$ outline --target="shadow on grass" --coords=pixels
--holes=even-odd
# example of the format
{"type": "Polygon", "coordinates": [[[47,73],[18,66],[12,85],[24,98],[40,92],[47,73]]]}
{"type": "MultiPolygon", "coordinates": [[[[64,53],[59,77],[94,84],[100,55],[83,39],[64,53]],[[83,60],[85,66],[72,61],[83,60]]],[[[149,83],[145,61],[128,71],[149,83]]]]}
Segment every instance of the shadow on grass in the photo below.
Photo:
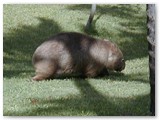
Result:
{"type": "Polygon", "coordinates": [[[100,15],[96,17],[93,17],[97,19],[93,20],[92,24],[91,24],[90,28],[86,29],[85,25],[84,24],[80,24],[79,26],[81,31],[91,36],[95,35],[98,36],[99,36],[99,33],[97,29],[96,28],[96,23],[100,18],[102,15],[100,15]]]}
{"type": "MultiPolygon", "coordinates": [[[[129,60],[137,58],[142,58],[148,56],[148,52],[147,35],[147,22],[146,24],[147,19],[146,14],[145,12],[140,14],[139,16],[139,11],[142,9],[140,5],[126,4],[128,5],[97,5],[97,7],[95,15],[99,15],[98,17],[95,16],[93,21],[92,26],[89,30],[86,31],[85,26],[85,22],[84,25],[80,25],[81,30],[86,33],[90,35],[96,35],[98,36],[100,34],[98,30],[96,28],[96,23],[97,21],[100,17],[99,16],[108,15],[113,17],[117,17],[125,21],[118,24],[121,26],[116,29],[120,32],[116,33],[110,33],[107,28],[101,28],[101,31],[103,31],[104,37],[109,38],[116,39],[116,43],[120,46],[121,49],[124,54],[126,60],[129,60]],[[118,36],[118,38],[116,37],[114,36],[118,36]],[[127,23],[126,21],[127,19],[127,23]]],[[[91,5],[71,5],[67,7],[67,9],[72,10],[83,10],[81,9],[88,11],[88,15],[89,17],[89,12],[91,8],[91,5]]],[[[107,19],[106,17],[106,21],[107,23],[107,19]]]]}
{"type": "MultiPolygon", "coordinates": [[[[31,61],[32,56],[34,51],[44,40],[52,35],[62,31],[61,27],[54,20],[38,17],[40,18],[36,18],[41,22],[36,26],[28,25],[24,25],[17,27],[19,28],[11,29],[9,33],[4,33],[4,44],[3,42],[4,50],[3,48],[4,56],[4,64],[6,65],[10,65],[13,72],[13,74],[11,74],[10,69],[9,67],[8,70],[4,69],[4,77],[9,77],[17,76],[24,73],[26,71],[25,68],[27,66],[32,66],[31,61]],[[15,70],[20,72],[14,72],[14,70],[15,70]],[[21,54],[19,55],[16,54],[21,54]]],[[[96,14],[99,14],[99,16],[94,18],[92,27],[89,31],[85,31],[83,25],[80,26],[84,32],[85,32],[90,35],[95,35],[99,36],[99,32],[96,28],[96,22],[105,14],[117,17],[123,18],[124,20],[128,20],[129,18],[129,22],[122,22],[118,24],[123,27],[118,28],[119,32],[118,35],[112,34],[108,32],[107,28],[102,28],[103,32],[104,34],[105,32],[105,37],[110,37],[111,35],[114,40],[114,36],[118,36],[119,39],[117,40],[116,41],[119,46],[124,54],[125,60],[129,60],[137,58],[142,58],[147,56],[148,50],[146,39],[147,34],[146,29],[146,14],[145,14],[141,16],[137,16],[137,12],[141,9],[139,5],[126,5],[105,5],[101,6],[97,5],[97,9],[96,14]],[[137,32],[136,31],[135,33],[136,29],[141,30],[141,33],[137,32]]],[[[68,8],[66,9],[75,10],[85,10],[90,11],[91,5],[71,5],[66,7],[68,8]]],[[[30,71],[33,72],[33,70],[30,71]]]]}
{"type": "Polygon", "coordinates": [[[126,116],[135,115],[149,115],[149,95],[143,95],[131,98],[112,98],[105,96],[99,92],[90,84],[88,80],[78,79],[73,80],[73,81],[76,86],[79,90],[81,95],[77,96],[70,96],[59,99],[54,99],[54,96],[42,99],[34,98],[30,99],[33,101],[30,103],[33,107],[27,110],[28,111],[20,112],[8,111],[7,113],[3,113],[6,115],[15,116],[38,116],[42,115],[51,116],[82,116],[91,115],[91,116],[95,115],[100,116],[122,116],[128,115],[126,116]]]}
{"type": "MultiPolygon", "coordinates": [[[[33,105],[33,108],[23,112],[10,111],[3,114],[8,115],[20,115],[24,116],[29,115],[29,116],[42,115],[50,115],[48,116],[54,115],[58,116],[69,115],[88,115],[92,114],[101,116],[122,115],[149,115],[149,95],[145,95],[137,96],[133,98],[112,98],[105,96],[96,90],[87,80],[75,78],[74,83],[79,90],[82,96],[69,96],[68,98],[56,99],[55,100],[54,96],[45,99],[32,98],[38,100],[33,104],[31,101],[31,105],[33,105]]],[[[17,76],[20,74],[30,72],[26,69],[23,70],[26,64],[31,66],[31,58],[34,51],[43,41],[46,38],[52,35],[62,31],[59,25],[53,20],[43,18],[39,18],[40,24],[36,26],[29,26],[23,25],[16,29],[12,29],[9,33],[4,33],[4,44],[3,42],[4,49],[4,53],[14,57],[20,52],[24,57],[20,58],[11,59],[11,57],[4,56],[4,64],[11,64],[16,68],[12,70],[9,70],[4,69],[4,77],[9,77],[17,76]],[[29,59],[25,59],[25,56],[29,57],[29,59]],[[15,66],[15,65],[20,63],[20,66],[15,66]],[[19,69],[17,71],[16,67],[19,69]]],[[[121,23],[121,26],[128,27],[129,31],[125,29],[119,29],[120,33],[119,34],[120,38],[128,39],[124,42],[120,42],[118,43],[121,47],[125,55],[127,60],[138,58],[142,57],[147,56],[147,42],[145,42],[146,38],[145,20],[146,16],[140,17],[135,17],[135,13],[140,9],[138,5],[136,10],[129,6],[122,5],[118,6],[111,6],[107,5],[102,7],[97,7],[97,11],[101,14],[106,14],[125,19],[130,19],[130,22],[126,23],[121,23]],[[137,33],[132,31],[132,29],[142,28],[142,33],[137,33]],[[143,50],[142,45],[144,48],[143,50]]],[[[83,9],[90,10],[91,5],[74,5],[67,9],[77,10],[83,9]]],[[[93,31],[89,32],[91,35],[94,31],[94,34],[98,35],[98,31],[93,27],[93,31]]],[[[131,76],[126,77],[125,81],[131,80],[131,76]]],[[[125,77],[120,74],[115,75],[116,78],[120,76],[125,77]]],[[[107,33],[107,28],[103,31],[107,33]]],[[[95,25],[97,21],[93,21],[95,25]]]]}
{"type": "MultiPolygon", "coordinates": [[[[52,35],[57,34],[55,33],[61,32],[61,27],[54,21],[55,20],[38,17],[37,19],[38,19],[40,23],[36,26],[30,25],[24,25],[17,27],[19,28],[11,29],[9,33],[4,33],[3,43],[4,49],[3,48],[4,56],[4,65],[13,66],[9,69],[8,70],[4,69],[4,77],[8,77],[10,78],[16,76],[17,76],[26,72],[28,72],[28,69],[25,69],[26,66],[32,66],[31,60],[32,58],[32,56],[35,50],[44,40],[52,35]]],[[[31,72],[33,72],[32,69],[31,72]]]]}
{"type": "MultiPolygon", "coordinates": [[[[107,79],[111,79],[113,81],[119,81],[132,82],[147,83],[149,83],[149,79],[148,81],[149,77],[148,73],[144,73],[134,74],[134,73],[126,75],[126,74],[114,72],[110,72],[110,74],[107,78],[107,79]]],[[[106,79],[106,78],[107,77],[103,78],[106,79]]]]}
{"type": "Polygon", "coordinates": [[[130,19],[130,21],[126,22],[122,22],[119,24],[123,27],[119,28],[119,32],[120,31],[118,35],[120,38],[121,39],[126,39],[126,41],[124,42],[120,42],[119,44],[121,47],[123,52],[126,57],[127,60],[138,58],[142,58],[148,56],[148,51],[147,34],[147,25],[146,20],[147,22],[146,14],[141,15],[143,16],[132,16],[134,17],[130,19]]]}
{"type": "MultiPolygon", "coordinates": [[[[141,9],[140,5],[136,4],[138,5],[134,4],[121,4],[115,5],[117,4],[113,5],[115,4],[111,5],[113,4],[99,5],[97,3],[96,10],[96,14],[101,14],[101,15],[105,14],[113,16],[122,18],[127,19],[131,19],[129,18],[134,17],[135,13],[139,12],[141,9]]],[[[78,5],[73,5],[67,6],[67,9],[76,11],[77,10],[81,10],[79,11],[83,10],[88,11],[89,14],[91,8],[91,4],[76,4],[78,5]]]]}

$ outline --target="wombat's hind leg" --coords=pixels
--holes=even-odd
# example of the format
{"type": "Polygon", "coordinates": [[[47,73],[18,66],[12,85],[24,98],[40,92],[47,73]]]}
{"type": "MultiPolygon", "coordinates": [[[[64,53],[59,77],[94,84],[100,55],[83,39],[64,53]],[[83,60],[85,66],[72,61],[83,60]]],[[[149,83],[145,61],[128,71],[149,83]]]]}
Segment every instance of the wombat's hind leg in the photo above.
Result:
{"type": "Polygon", "coordinates": [[[55,64],[50,62],[49,64],[49,62],[43,63],[44,62],[40,63],[35,66],[36,72],[36,74],[32,79],[36,81],[39,81],[51,78],[54,76],[56,69],[56,68],[55,64]]]}

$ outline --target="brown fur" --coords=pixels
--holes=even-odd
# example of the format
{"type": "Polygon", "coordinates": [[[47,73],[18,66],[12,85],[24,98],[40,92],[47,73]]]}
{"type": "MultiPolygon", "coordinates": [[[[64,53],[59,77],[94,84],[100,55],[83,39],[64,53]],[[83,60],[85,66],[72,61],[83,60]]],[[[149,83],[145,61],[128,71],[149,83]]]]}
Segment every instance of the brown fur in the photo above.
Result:
{"type": "Polygon", "coordinates": [[[38,47],[33,55],[33,59],[32,61],[36,71],[36,76],[32,79],[37,81],[53,77],[58,75],[62,75],[67,74],[65,75],[74,74],[81,74],[88,77],[94,77],[101,73],[104,69],[114,70],[119,71],[123,70],[125,67],[125,63],[123,59],[123,55],[120,49],[113,43],[107,40],[98,40],[94,38],[79,33],[72,32],[68,33],[61,33],[56,35],[52,37],[47,41],[43,43],[38,47]]]}

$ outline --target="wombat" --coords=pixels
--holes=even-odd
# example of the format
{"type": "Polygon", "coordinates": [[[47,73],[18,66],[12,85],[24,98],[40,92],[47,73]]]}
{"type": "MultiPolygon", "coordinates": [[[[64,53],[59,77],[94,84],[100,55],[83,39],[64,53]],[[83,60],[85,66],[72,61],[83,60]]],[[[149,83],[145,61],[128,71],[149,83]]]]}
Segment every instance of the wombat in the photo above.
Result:
{"type": "Polygon", "coordinates": [[[33,56],[32,62],[36,71],[36,74],[34,78],[33,76],[33,80],[39,81],[41,80],[53,78],[58,75],[66,75],[79,74],[83,75],[87,77],[95,77],[102,73],[105,70],[109,70],[122,71],[125,67],[125,63],[122,52],[121,51],[116,44],[108,40],[100,40],[80,33],[72,32],[63,32],[65,33],[60,33],[50,38],[39,46],[34,53],[33,56]]]}

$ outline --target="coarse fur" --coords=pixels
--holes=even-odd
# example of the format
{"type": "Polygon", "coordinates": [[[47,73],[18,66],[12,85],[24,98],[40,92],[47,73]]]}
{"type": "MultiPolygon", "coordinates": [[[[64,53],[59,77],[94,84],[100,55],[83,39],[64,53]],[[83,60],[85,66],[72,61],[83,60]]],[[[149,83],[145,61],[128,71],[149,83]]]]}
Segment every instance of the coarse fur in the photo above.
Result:
{"type": "Polygon", "coordinates": [[[36,71],[36,76],[32,79],[38,81],[50,78],[54,78],[55,76],[62,75],[67,75],[78,74],[89,77],[95,77],[100,74],[104,71],[109,70],[113,70],[120,71],[124,69],[125,68],[125,64],[122,52],[121,51],[116,44],[108,40],[99,40],[84,34],[73,32],[67,32],[63,33],[60,33],[50,38],[38,47],[33,55],[33,57],[32,61],[36,71]]]}

